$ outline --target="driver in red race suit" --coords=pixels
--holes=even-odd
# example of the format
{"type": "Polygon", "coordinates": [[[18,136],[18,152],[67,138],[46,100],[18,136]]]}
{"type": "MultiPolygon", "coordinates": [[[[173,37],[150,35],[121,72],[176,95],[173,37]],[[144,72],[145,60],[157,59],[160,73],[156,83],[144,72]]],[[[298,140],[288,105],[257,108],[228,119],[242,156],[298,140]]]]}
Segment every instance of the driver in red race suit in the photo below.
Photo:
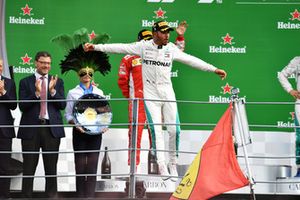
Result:
{"type": "MultiPolygon", "coordinates": [[[[143,90],[142,67],[142,61],[140,56],[134,55],[126,55],[122,60],[120,64],[119,71],[118,76],[119,74],[118,83],[119,87],[122,91],[123,96],[126,98],[137,98],[144,99],[143,90]]],[[[142,134],[146,120],[146,116],[145,112],[144,103],[142,100],[138,100],[138,119],[137,140],[136,163],[137,167],[140,163],[140,153],[142,134]]],[[[184,51],[185,45],[185,41],[184,34],[186,30],[187,26],[186,20],[179,24],[177,28],[176,27],[177,37],[175,43],[180,50],[184,51]]],[[[148,30],[144,29],[138,33],[138,41],[143,40],[148,40],[152,39],[152,32],[148,30]]],[[[132,118],[132,101],[129,101],[128,109],[129,119],[130,125],[133,121],[132,118]]],[[[132,127],[133,126],[129,125],[129,129],[128,133],[129,141],[128,145],[131,149],[131,143],[132,127]]],[[[149,136],[149,148],[152,148],[151,141],[151,135],[148,128],[149,136]]],[[[128,153],[128,165],[130,165],[130,150],[128,153]]]]}

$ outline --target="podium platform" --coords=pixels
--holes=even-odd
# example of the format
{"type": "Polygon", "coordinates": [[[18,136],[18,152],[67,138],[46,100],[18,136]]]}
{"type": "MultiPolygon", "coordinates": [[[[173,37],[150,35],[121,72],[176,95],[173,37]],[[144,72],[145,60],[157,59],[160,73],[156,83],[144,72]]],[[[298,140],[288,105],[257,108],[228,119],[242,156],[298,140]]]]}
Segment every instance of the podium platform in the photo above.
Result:
{"type": "MultiPolygon", "coordinates": [[[[137,177],[136,182],[135,189],[135,193],[136,197],[140,198],[144,198],[147,196],[151,196],[151,193],[159,194],[163,194],[163,193],[169,196],[175,191],[177,183],[170,180],[163,181],[160,177],[152,177],[148,176],[150,177],[137,177]]],[[[96,188],[96,192],[104,192],[108,193],[115,192],[125,193],[125,196],[128,196],[129,186],[129,179],[127,178],[125,179],[105,179],[98,181],[97,180],[96,188]]]]}
{"type": "MultiPolygon", "coordinates": [[[[142,183],[144,188],[147,193],[172,193],[175,191],[177,183],[170,180],[163,181],[160,177],[139,177],[136,182],[137,186],[142,183]]],[[[129,181],[125,179],[102,179],[104,180],[97,181],[96,188],[96,192],[125,192],[128,185],[126,187],[126,183],[128,184],[129,181]]]]}
{"type": "Polygon", "coordinates": [[[278,184],[276,186],[276,193],[279,194],[291,194],[300,195],[300,177],[289,177],[291,178],[280,179],[276,180],[278,181],[278,184]]]}
{"type": "MultiPolygon", "coordinates": [[[[256,194],[283,194],[300,195],[300,178],[296,178],[292,177],[292,167],[287,165],[250,165],[253,174],[254,182],[255,180],[254,190],[256,194]]],[[[137,183],[136,187],[143,187],[146,193],[173,193],[180,181],[179,178],[177,182],[173,182],[170,180],[164,181],[159,177],[144,176],[146,175],[144,173],[142,177],[137,174],[137,183]]],[[[128,178],[124,179],[103,179],[97,182],[96,188],[96,192],[126,192],[126,181],[128,186],[128,178]]],[[[228,192],[227,194],[249,194],[249,187],[247,186],[243,188],[228,192]]],[[[177,166],[179,176],[183,176],[188,168],[186,164],[177,166]]],[[[242,164],[242,169],[245,168],[242,164]]]]}

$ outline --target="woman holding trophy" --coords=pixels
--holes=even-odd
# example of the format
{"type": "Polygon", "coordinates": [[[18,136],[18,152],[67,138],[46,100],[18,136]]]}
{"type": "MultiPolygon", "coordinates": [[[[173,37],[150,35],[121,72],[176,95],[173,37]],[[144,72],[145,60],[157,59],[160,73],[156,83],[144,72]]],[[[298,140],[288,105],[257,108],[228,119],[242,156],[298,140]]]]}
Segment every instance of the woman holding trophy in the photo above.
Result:
{"type": "MultiPolygon", "coordinates": [[[[65,117],[69,124],[74,125],[72,132],[73,134],[73,148],[75,152],[74,156],[76,177],[76,189],[78,197],[94,197],[95,193],[96,179],[97,169],[99,154],[96,150],[101,149],[102,133],[108,130],[108,126],[111,122],[112,116],[108,102],[105,100],[103,91],[96,86],[93,82],[93,77],[95,72],[100,72],[104,75],[110,71],[111,66],[108,60],[108,56],[104,53],[90,54],[94,52],[84,52],[82,45],[87,35],[87,29],[80,29],[74,33],[73,39],[75,38],[79,35],[82,42],[78,46],[74,39],[72,44],[76,47],[69,50],[64,60],[60,63],[62,74],[70,70],[76,71],[79,79],[79,84],[68,92],[67,99],[67,104],[65,112],[65,117]],[[83,152],[87,150],[91,152],[83,152]]],[[[64,41],[66,36],[58,36],[51,41],[61,44],[62,37],[64,41]]]]}

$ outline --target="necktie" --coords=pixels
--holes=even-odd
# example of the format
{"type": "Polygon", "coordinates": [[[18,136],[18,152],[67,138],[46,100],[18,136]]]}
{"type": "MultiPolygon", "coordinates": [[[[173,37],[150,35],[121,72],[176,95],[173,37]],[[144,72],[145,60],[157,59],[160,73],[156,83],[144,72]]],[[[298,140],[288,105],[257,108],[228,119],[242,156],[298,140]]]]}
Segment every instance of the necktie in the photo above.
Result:
{"type": "Polygon", "coordinates": [[[40,78],[42,82],[41,84],[41,88],[40,97],[42,101],[41,100],[40,109],[40,118],[44,118],[46,114],[46,101],[43,100],[46,100],[46,82],[45,77],[41,76],[43,77],[40,78]]]}

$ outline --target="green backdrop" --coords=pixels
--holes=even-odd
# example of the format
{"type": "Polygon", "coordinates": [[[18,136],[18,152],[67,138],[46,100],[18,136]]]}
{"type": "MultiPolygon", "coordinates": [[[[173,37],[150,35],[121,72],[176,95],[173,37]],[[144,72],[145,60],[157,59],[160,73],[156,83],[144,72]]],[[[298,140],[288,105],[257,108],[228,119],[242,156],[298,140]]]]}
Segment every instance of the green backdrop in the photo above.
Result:
{"type": "MultiPolygon", "coordinates": [[[[241,96],[246,98],[247,105],[248,119],[250,125],[262,124],[276,126],[281,123],[289,127],[292,120],[293,105],[265,105],[249,104],[253,102],[290,102],[294,101],[281,87],[277,79],[277,74],[291,59],[299,54],[299,46],[300,40],[299,33],[300,23],[298,13],[300,9],[300,1],[234,0],[217,0],[213,1],[195,0],[147,0],[13,0],[7,0],[5,25],[8,60],[9,64],[14,66],[14,75],[17,85],[21,78],[30,74],[21,71],[34,68],[34,56],[37,51],[46,50],[53,55],[52,74],[57,74],[64,79],[66,92],[79,83],[76,74],[72,72],[65,75],[60,75],[59,62],[64,56],[62,50],[50,41],[52,37],[62,33],[71,33],[82,27],[86,27],[90,32],[101,33],[108,33],[111,37],[110,42],[132,42],[136,40],[137,32],[143,28],[150,28],[152,21],[164,19],[170,22],[175,26],[182,20],[186,20],[189,26],[185,35],[186,41],[186,52],[196,56],[218,67],[225,69],[228,73],[228,77],[224,82],[212,73],[199,71],[179,63],[174,63],[172,80],[178,100],[204,101],[217,104],[198,104],[178,103],[179,112],[182,123],[216,123],[227,106],[225,103],[230,96],[230,87],[240,87],[241,96]],[[26,63],[21,59],[27,55],[32,59],[26,63]]],[[[95,76],[95,80],[103,91],[112,98],[121,98],[122,94],[117,85],[117,74],[120,61],[123,55],[109,55],[113,70],[105,77],[99,74],[95,76]]],[[[127,101],[113,101],[114,123],[127,123],[127,101]]],[[[183,126],[182,129],[204,129],[212,127],[183,126]]],[[[171,41],[175,40],[176,35],[174,32],[171,36],[171,41]]],[[[276,128],[263,128],[269,130],[273,130],[276,128]]],[[[278,129],[284,131],[293,129],[278,129]]],[[[257,129],[251,126],[251,130],[257,129]]]]}

